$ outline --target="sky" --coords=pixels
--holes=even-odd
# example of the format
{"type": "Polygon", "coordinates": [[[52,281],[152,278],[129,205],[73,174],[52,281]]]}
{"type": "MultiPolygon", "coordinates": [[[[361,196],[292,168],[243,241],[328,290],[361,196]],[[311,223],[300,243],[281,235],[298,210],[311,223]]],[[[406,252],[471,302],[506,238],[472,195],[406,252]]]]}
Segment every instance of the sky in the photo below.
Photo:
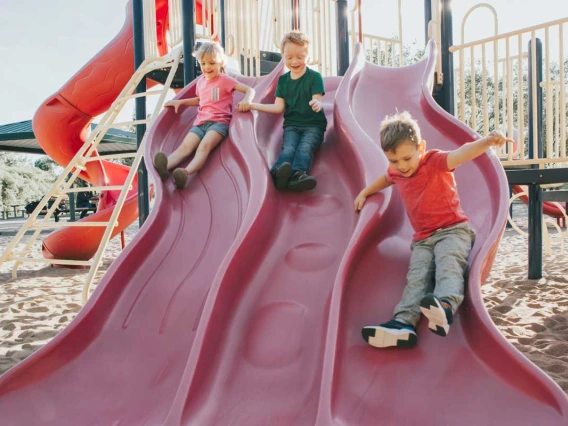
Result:
{"type": "MultiPolygon", "coordinates": [[[[31,119],[38,106],[49,96],[55,92],[116,35],[123,25],[127,0],[100,0],[96,2],[89,2],[66,0],[0,0],[0,124],[4,124],[31,119]]],[[[500,32],[506,32],[568,16],[568,0],[486,0],[498,12],[500,32]]],[[[363,0],[363,23],[364,33],[390,37],[397,32],[397,0],[363,0]]],[[[424,25],[423,0],[402,0],[403,14],[403,39],[407,44],[415,41],[422,46],[424,42],[424,25]]],[[[466,27],[466,41],[483,38],[493,34],[493,18],[487,10],[475,10],[466,27]]],[[[453,0],[454,32],[454,43],[459,44],[461,21],[468,9],[480,2],[469,0],[453,0]]]]}

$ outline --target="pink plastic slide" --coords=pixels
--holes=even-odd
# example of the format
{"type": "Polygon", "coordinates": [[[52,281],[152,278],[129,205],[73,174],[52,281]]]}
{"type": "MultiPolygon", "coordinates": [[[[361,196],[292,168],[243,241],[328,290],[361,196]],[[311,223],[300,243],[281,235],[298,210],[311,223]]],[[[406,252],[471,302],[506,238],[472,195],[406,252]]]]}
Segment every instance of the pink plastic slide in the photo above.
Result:
{"type": "MultiPolygon", "coordinates": [[[[477,136],[435,105],[429,93],[433,71],[433,44],[428,45],[428,59],[403,69],[384,69],[365,63],[359,51],[345,78],[327,78],[324,102],[330,125],[311,170],[320,183],[313,193],[277,193],[267,171],[279,152],[282,136],[282,117],[235,113],[228,138],[212,155],[204,169],[180,192],[170,182],[158,183],[156,204],[146,224],[109,270],[87,304],[70,325],[44,347],[0,378],[0,416],[2,425],[197,425],[280,426],[302,425],[563,425],[568,421],[568,401],[559,387],[507,343],[490,321],[478,291],[489,270],[505,223],[508,193],[502,168],[494,156],[485,156],[456,170],[463,205],[478,235],[471,262],[468,296],[447,339],[431,334],[424,323],[419,328],[419,346],[410,350],[370,348],[360,336],[361,326],[388,320],[404,286],[412,232],[396,189],[371,197],[359,216],[353,212],[353,200],[361,188],[385,170],[388,164],[378,145],[378,125],[383,115],[407,108],[418,119],[430,148],[451,149],[477,136]]],[[[169,108],[162,113],[149,136],[148,159],[158,150],[173,151],[190,127],[196,110],[189,107],[176,114],[169,108]]],[[[239,78],[257,89],[257,101],[271,102],[281,65],[266,78],[239,78]]],[[[177,96],[183,98],[194,96],[193,83],[177,96]]]]}

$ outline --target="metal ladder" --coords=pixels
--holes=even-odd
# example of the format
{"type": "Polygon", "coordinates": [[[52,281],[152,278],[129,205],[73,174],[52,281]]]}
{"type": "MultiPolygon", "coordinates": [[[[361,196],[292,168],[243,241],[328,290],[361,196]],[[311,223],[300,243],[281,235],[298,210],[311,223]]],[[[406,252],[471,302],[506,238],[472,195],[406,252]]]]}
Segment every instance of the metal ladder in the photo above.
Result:
{"type": "Polygon", "coordinates": [[[145,152],[146,132],[136,153],[101,155],[92,155],[109,129],[134,124],[147,124],[147,129],[150,128],[162,107],[166,95],[172,83],[182,55],[182,48],[177,48],[165,57],[147,59],[139,67],[88,138],[57,179],[50,190],[43,198],[25,223],[10,243],[0,258],[0,266],[5,262],[15,262],[12,268],[12,277],[16,279],[18,267],[24,262],[79,266],[90,266],[83,288],[82,297],[83,304],[88,300],[90,286],[101,263],[103,255],[113,230],[118,224],[117,220],[145,152]],[[48,223],[51,217],[62,199],[70,193],[84,191],[86,188],[71,188],[74,182],[82,171],[86,170],[86,163],[96,161],[122,158],[135,157],[123,186],[100,186],[88,188],[94,191],[121,190],[120,195],[108,222],[86,222],[48,223]],[[32,253],[31,248],[43,229],[69,227],[107,227],[94,258],[86,261],[35,258],[29,257],[32,253]],[[159,96],[155,109],[149,119],[115,123],[116,119],[128,100],[157,94],[159,96]],[[171,67],[163,89],[135,93],[136,88],[144,76],[151,71],[171,67]],[[22,252],[15,250],[28,230],[35,230],[22,252]],[[43,220],[37,221],[38,216],[52,197],[56,198],[51,207],[47,211],[43,220]],[[64,179],[70,174],[69,180],[64,179]]]}

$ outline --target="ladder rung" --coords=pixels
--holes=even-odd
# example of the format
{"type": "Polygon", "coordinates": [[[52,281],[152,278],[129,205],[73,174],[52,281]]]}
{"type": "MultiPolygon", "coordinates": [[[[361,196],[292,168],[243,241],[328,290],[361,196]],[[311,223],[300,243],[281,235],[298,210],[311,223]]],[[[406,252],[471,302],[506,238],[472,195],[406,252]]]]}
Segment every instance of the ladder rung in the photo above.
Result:
{"type": "Polygon", "coordinates": [[[136,152],[132,152],[134,153],[113,154],[104,155],[100,156],[95,156],[84,159],[85,162],[90,162],[94,161],[105,160],[123,158],[131,158],[136,156],[136,152]]]}
{"type": "Polygon", "coordinates": [[[124,186],[116,185],[114,186],[94,186],[75,188],[61,189],[60,188],[59,193],[63,195],[69,193],[76,193],[88,191],[108,191],[115,190],[119,191],[123,189],[124,186]]]}
{"type": "MultiPolygon", "coordinates": [[[[40,229],[60,228],[67,227],[106,227],[110,222],[92,222],[69,222],[63,223],[59,222],[47,223],[35,223],[30,226],[31,228],[40,229]]],[[[118,223],[114,226],[118,226],[118,223]]]]}
{"type": "Polygon", "coordinates": [[[154,91],[150,91],[138,93],[130,95],[123,96],[120,100],[122,101],[127,100],[134,99],[146,96],[159,94],[163,93],[163,90],[156,90],[154,91]]]}
{"type": "Polygon", "coordinates": [[[37,263],[58,264],[65,265],[86,266],[90,266],[94,263],[91,261],[78,261],[74,260],[54,259],[44,259],[21,257],[15,257],[11,256],[6,261],[26,262],[37,263]]]}
{"type": "Polygon", "coordinates": [[[118,128],[132,125],[145,124],[146,124],[150,121],[147,119],[144,119],[140,120],[135,120],[123,122],[115,123],[108,125],[108,128],[118,128]]]}

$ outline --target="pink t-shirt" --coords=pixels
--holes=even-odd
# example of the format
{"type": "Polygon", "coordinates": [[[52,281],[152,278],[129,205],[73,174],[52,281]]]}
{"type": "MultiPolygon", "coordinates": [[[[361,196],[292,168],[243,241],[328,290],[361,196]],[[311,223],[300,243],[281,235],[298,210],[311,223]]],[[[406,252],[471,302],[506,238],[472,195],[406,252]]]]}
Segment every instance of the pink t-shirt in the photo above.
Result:
{"type": "Polygon", "coordinates": [[[448,169],[447,162],[448,152],[436,150],[430,150],[422,158],[417,172],[412,177],[404,177],[397,171],[389,168],[386,174],[386,179],[390,182],[397,185],[415,233],[412,241],[420,241],[434,234],[437,230],[469,221],[461,207],[453,171],[448,169]]]}
{"type": "Polygon", "coordinates": [[[196,87],[196,94],[199,98],[199,102],[198,113],[194,125],[200,125],[207,121],[212,121],[224,124],[229,125],[232,114],[233,93],[237,84],[237,80],[221,72],[218,76],[211,80],[207,80],[203,75],[199,78],[196,87]]]}

